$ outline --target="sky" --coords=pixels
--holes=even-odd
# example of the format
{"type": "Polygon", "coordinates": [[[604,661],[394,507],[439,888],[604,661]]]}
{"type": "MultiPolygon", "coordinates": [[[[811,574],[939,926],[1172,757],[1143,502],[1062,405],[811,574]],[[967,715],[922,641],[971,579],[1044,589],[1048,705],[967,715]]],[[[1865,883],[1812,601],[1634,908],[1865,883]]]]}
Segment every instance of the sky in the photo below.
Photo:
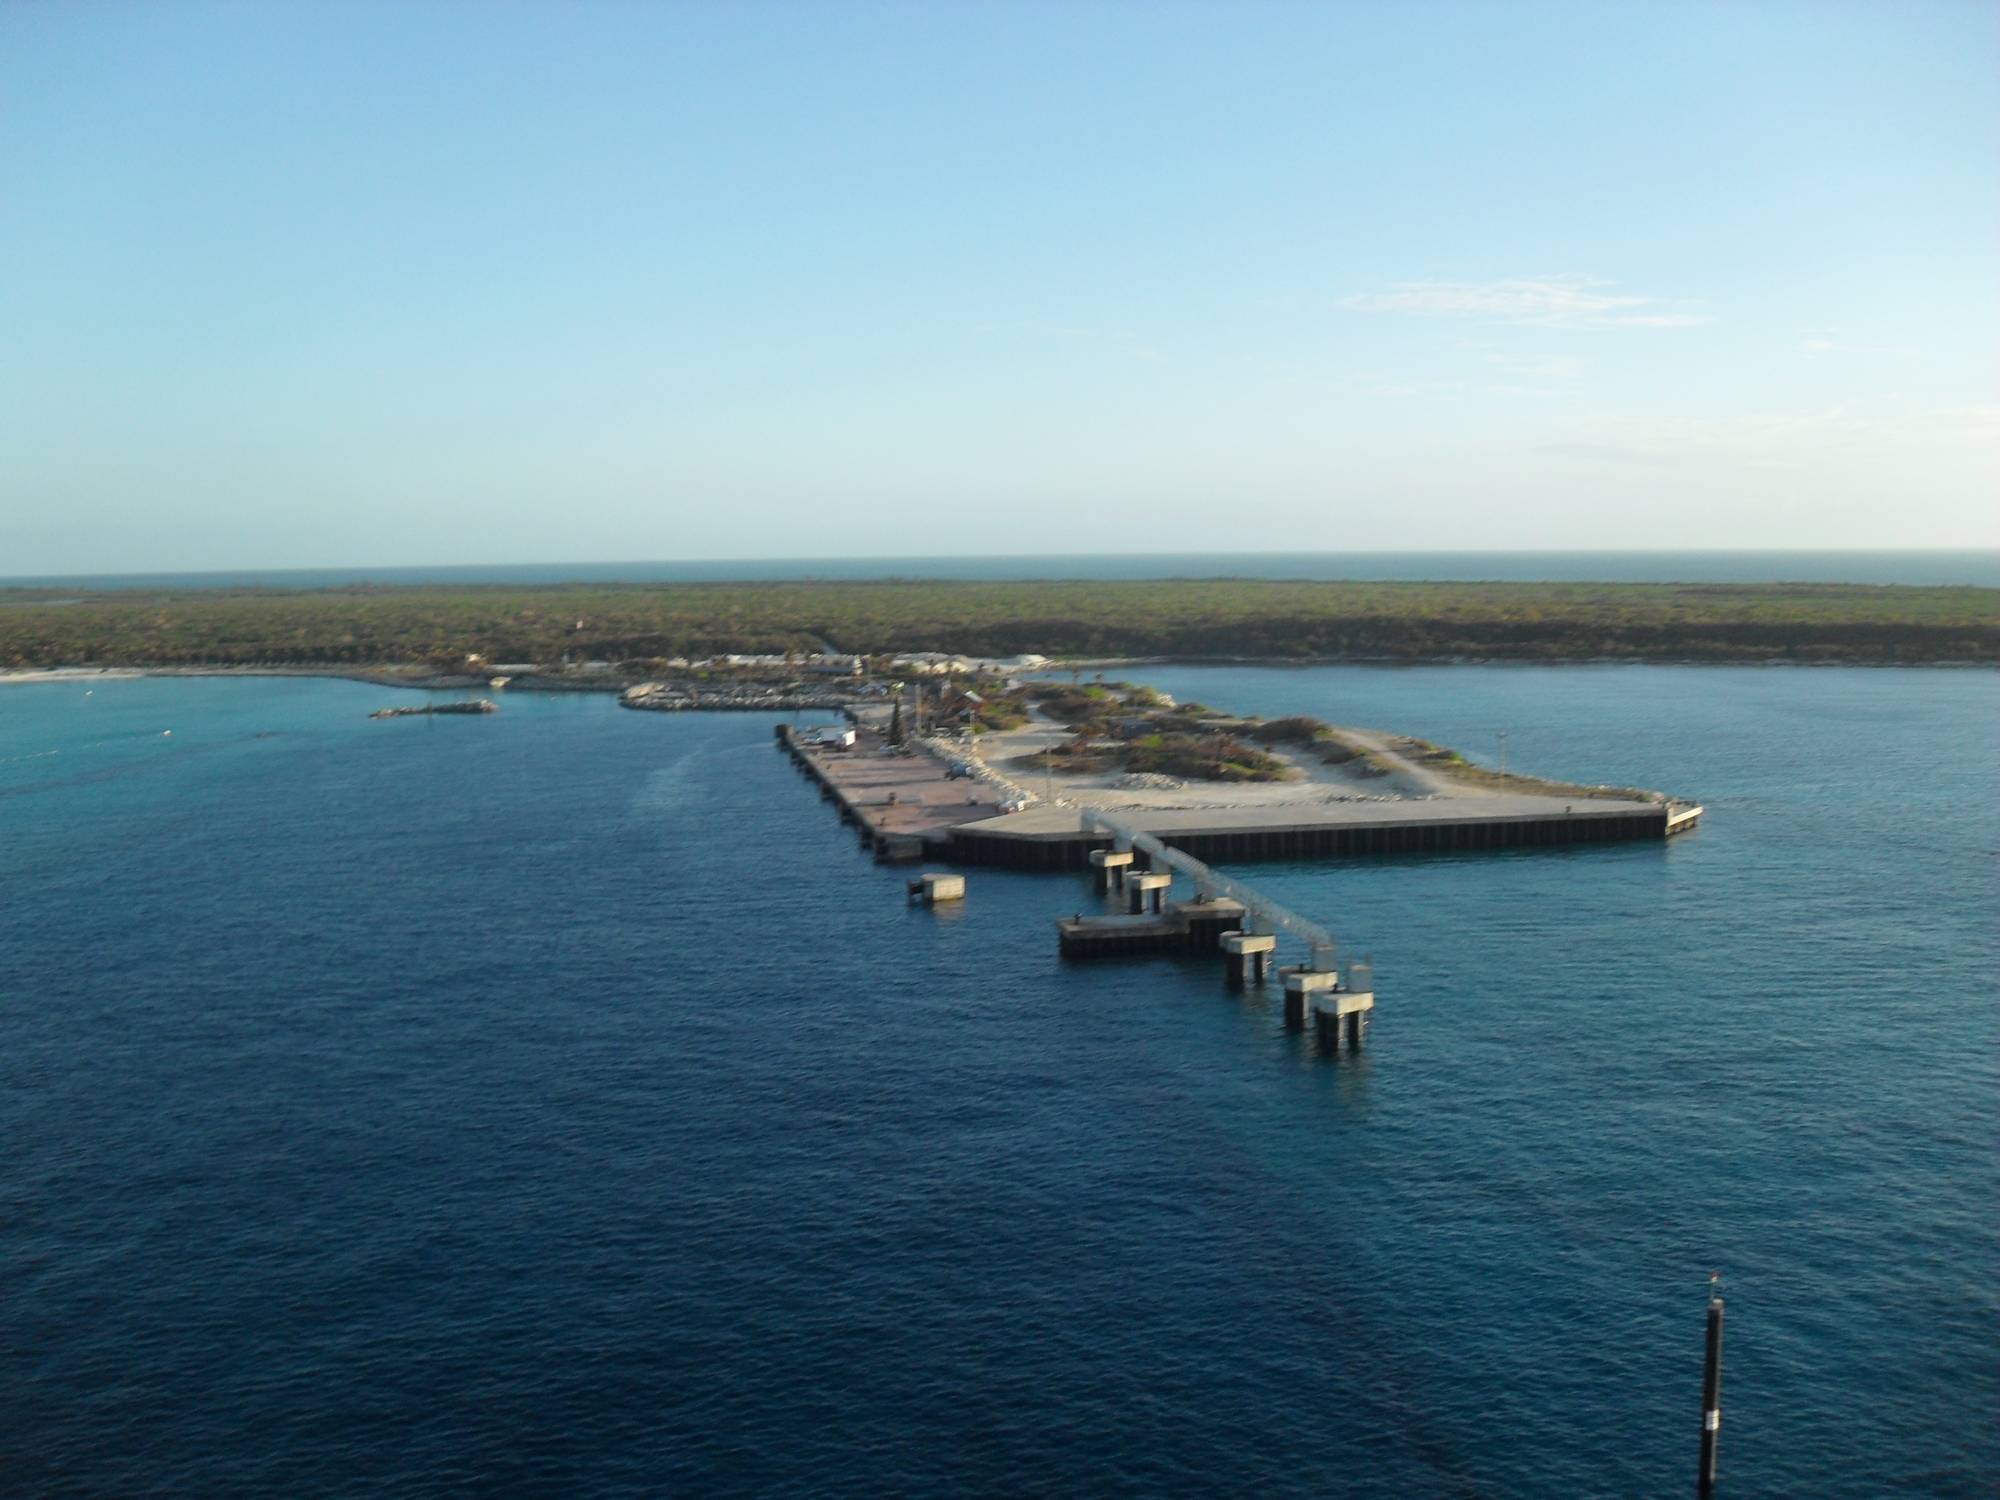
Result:
{"type": "Polygon", "coordinates": [[[1946,547],[1999,545],[2000,8],[1980,1],[1467,3],[610,3],[57,4],[0,4],[0,575],[452,563],[939,554],[1523,548],[1946,547]]]}

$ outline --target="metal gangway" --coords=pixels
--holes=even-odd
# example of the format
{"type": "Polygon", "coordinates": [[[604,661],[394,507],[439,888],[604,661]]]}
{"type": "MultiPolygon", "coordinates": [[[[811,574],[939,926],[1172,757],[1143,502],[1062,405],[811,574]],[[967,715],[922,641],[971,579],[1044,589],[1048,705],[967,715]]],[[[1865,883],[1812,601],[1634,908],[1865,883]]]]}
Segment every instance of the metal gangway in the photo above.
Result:
{"type": "MultiPolygon", "coordinates": [[[[1239,902],[1246,908],[1246,931],[1273,934],[1281,930],[1303,940],[1310,949],[1309,970],[1325,973],[1339,973],[1336,939],[1326,927],[1299,916],[1246,884],[1218,872],[1187,853],[1170,847],[1156,836],[1108,812],[1091,808],[1079,809],[1085,831],[1101,831],[1113,837],[1115,847],[1122,851],[1141,850],[1150,860],[1185,874],[1194,884],[1198,899],[1206,900],[1218,895],[1239,902]]],[[[1350,962],[1342,988],[1358,991],[1372,991],[1372,962],[1350,962]]]]}

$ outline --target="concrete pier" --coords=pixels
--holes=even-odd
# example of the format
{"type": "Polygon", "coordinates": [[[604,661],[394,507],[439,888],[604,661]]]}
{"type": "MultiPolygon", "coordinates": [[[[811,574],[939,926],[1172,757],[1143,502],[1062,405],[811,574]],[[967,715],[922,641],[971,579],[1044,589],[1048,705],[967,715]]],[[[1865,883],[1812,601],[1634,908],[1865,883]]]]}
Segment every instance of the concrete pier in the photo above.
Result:
{"type": "Polygon", "coordinates": [[[1159,914],[1076,915],[1057,919],[1060,954],[1067,959],[1134,956],[1146,954],[1205,955],[1217,952],[1221,926],[1235,927],[1243,921],[1243,907],[1235,901],[1168,903],[1159,914]]]}
{"type": "Polygon", "coordinates": [[[1263,983],[1268,975],[1277,943],[1276,934],[1251,934],[1238,931],[1222,934],[1221,946],[1226,958],[1227,971],[1236,984],[1263,983]]]}
{"type": "Polygon", "coordinates": [[[1319,1044],[1323,1050],[1336,1054],[1342,1050],[1343,1040],[1349,1052],[1360,1050],[1374,1003],[1374,993],[1338,990],[1317,994],[1312,1001],[1312,1016],[1319,1044]]]}
{"type": "MultiPolygon", "coordinates": [[[[1528,848],[1552,848],[1635,840],[1662,840],[1698,827],[1703,808],[1607,799],[1562,800],[1558,798],[1499,794],[1422,800],[1204,809],[1138,810],[1120,814],[1164,844],[1205,862],[1235,864],[1266,860],[1337,859],[1528,848]]],[[[949,835],[955,862],[1047,871],[1081,870],[1093,865],[1092,855],[1111,841],[1086,825],[1081,811],[1065,808],[1036,808],[959,825],[949,835]]]]}
{"type": "Polygon", "coordinates": [[[1284,1017],[1286,1026],[1291,1029],[1301,1029],[1305,1027],[1318,1000],[1333,993],[1338,988],[1338,975],[1335,971],[1288,967],[1280,971],[1284,992],[1284,1017]]]}
{"type": "Polygon", "coordinates": [[[948,847],[950,830],[962,823],[990,819],[1001,811],[992,791],[951,773],[950,768],[931,754],[905,750],[887,744],[879,733],[866,727],[857,728],[853,745],[809,742],[789,725],[778,725],[775,732],[776,742],[818,786],[822,798],[833,803],[842,822],[854,824],[861,844],[880,862],[914,861],[948,847]]]}
{"type": "Polygon", "coordinates": [[[1059,954],[1065,959],[1074,960],[1184,953],[1187,935],[1179,923],[1168,916],[1132,915],[1078,915],[1057,919],[1059,954]]]}
{"type": "MultiPolygon", "coordinates": [[[[1293,1031],[1313,1027],[1323,1052],[1358,1051],[1374,1001],[1372,960],[1339,963],[1336,940],[1330,930],[1289,910],[1239,880],[1214,869],[1118,816],[1093,810],[1084,814],[1084,826],[1132,850],[1149,868],[1128,875],[1129,913],[1116,916],[1074,916],[1057,920],[1060,952],[1065,959],[1168,953],[1221,954],[1232,986],[1240,987],[1268,976],[1282,931],[1307,945],[1308,962],[1279,970],[1284,988],[1284,1024],[1293,1031]],[[1177,873],[1193,885],[1197,899],[1160,906],[1160,895],[1177,873]]],[[[1100,882],[1105,867],[1093,857],[1100,882]]]]}
{"type": "Polygon", "coordinates": [[[1107,893],[1114,884],[1120,891],[1124,888],[1127,871],[1134,863],[1133,852],[1110,849],[1092,849],[1089,854],[1089,861],[1095,871],[1095,884],[1099,893],[1107,893]]]}
{"type": "Polygon", "coordinates": [[[1169,903],[1168,912],[1176,914],[1188,933],[1190,952],[1205,953],[1220,952],[1225,934],[1241,930],[1246,920],[1247,910],[1241,901],[1223,897],[1209,897],[1187,902],[1169,903]]]}
{"type": "Polygon", "coordinates": [[[934,906],[945,902],[964,901],[966,886],[965,876],[959,874],[926,872],[908,883],[908,890],[911,897],[925,905],[934,906]]]}
{"type": "Polygon", "coordinates": [[[1163,912],[1166,892],[1173,882],[1171,873],[1146,872],[1129,874],[1126,883],[1130,901],[1129,913],[1136,916],[1149,909],[1155,916],[1163,912]]]}

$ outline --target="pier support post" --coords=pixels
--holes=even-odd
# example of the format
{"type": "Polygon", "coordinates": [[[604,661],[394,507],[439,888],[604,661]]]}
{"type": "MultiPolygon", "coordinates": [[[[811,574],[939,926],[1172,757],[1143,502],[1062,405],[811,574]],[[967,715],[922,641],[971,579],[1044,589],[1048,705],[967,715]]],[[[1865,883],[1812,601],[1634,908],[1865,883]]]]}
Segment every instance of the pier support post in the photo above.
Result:
{"type": "Polygon", "coordinates": [[[1139,915],[1148,911],[1156,915],[1163,914],[1165,894],[1172,882],[1172,875],[1163,871],[1131,874],[1127,882],[1130,915],[1139,915]]]}
{"type": "Polygon", "coordinates": [[[1231,981],[1239,985],[1248,984],[1254,976],[1260,983],[1266,972],[1277,941],[1276,935],[1252,934],[1238,931],[1224,934],[1220,942],[1231,981]]]}
{"type": "Polygon", "coordinates": [[[1373,992],[1358,993],[1329,987],[1307,997],[1318,1039],[1323,1051],[1336,1056],[1344,1049],[1358,1054],[1374,1002],[1373,992]]]}
{"type": "Polygon", "coordinates": [[[1119,888],[1123,888],[1126,869],[1133,863],[1133,855],[1128,851],[1106,850],[1092,850],[1088,857],[1094,871],[1095,888],[1099,894],[1108,893],[1115,878],[1119,888]]]}
{"type": "Polygon", "coordinates": [[[1288,968],[1281,971],[1284,987],[1284,1019],[1288,1029],[1301,1029],[1306,1025],[1310,1011],[1319,996],[1330,994],[1337,987],[1337,975],[1330,971],[1321,971],[1304,968],[1288,968]]]}

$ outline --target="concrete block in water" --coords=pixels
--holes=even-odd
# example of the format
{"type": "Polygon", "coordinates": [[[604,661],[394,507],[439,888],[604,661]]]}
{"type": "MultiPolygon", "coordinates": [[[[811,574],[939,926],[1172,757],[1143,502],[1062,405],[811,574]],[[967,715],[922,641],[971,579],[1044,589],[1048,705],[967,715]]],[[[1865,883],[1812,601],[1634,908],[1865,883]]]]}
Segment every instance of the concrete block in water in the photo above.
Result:
{"type": "Polygon", "coordinates": [[[934,873],[928,872],[908,884],[910,894],[929,906],[946,902],[961,901],[965,898],[966,883],[963,874],[934,873]]]}

